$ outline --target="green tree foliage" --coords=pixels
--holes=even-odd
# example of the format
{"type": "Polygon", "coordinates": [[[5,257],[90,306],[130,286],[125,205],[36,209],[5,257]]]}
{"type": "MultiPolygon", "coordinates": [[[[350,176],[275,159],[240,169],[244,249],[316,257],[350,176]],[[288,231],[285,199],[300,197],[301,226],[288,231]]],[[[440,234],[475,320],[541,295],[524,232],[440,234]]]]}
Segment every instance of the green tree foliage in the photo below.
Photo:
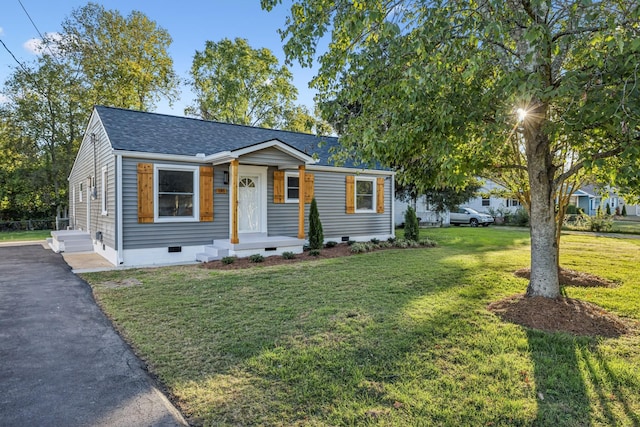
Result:
{"type": "MultiPolygon", "coordinates": [[[[524,1],[485,0],[471,3],[465,0],[380,2],[334,2],[330,0],[295,1],[282,33],[288,58],[309,66],[313,62],[320,38],[331,37],[328,51],[320,57],[320,70],[312,84],[317,90],[323,117],[338,121],[346,154],[394,167],[411,180],[429,186],[458,186],[472,176],[489,177],[517,195],[530,214],[532,245],[532,269],[527,294],[551,297],[559,296],[558,259],[560,228],[569,196],[592,174],[630,189],[640,182],[640,88],[637,66],[640,61],[640,4],[635,0],[600,2],[577,0],[524,1]]],[[[281,0],[261,0],[264,8],[273,8],[281,0]]]]}
{"type": "Polygon", "coordinates": [[[627,215],[626,205],[623,205],[621,215],[624,217],[628,216],[627,215]]]}
{"type": "Polygon", "coordinates": [[[152,109],[161,98],[166,98],[171,102],[177,98],[178,79],[173,70],[173,61],[166,50],[173,41],[168,32],[141,12],[135,10],[125,18],[116,10],[109,10],[95,3],[89,3],[85,6],[73,10],[71,14],[63,23],[63,36],[56,43],[57,47],[72,64],[80,70],[90,90],[89,94],[90,104],[101,104],[125,108],[132,108],[145,111],[152,109]]]}
{"type": "Polygon", "coordinates": [[[414,209],[410,205],[405,212],[405,220],[404,227],[405,239],[415,241],[419,241],[419,222],[414,209]]]}
{"type": "Polygon", "coordinates": [[[309,214],[309,245],[310,249],[315,250],[322,249],[324,241],[323,230],[316,201],[314,197],[311,202],[309,214]]]}
{"type": "Polygon", "coordinates": [[[10,100],[3,107],[4,121],[2,131],[2,142],[10,156],[4,158],[2,163],[15,161],[15,168],[9,169],[12,183],[4,190],[3,205],[7,215],[16,218],[51,216],[55,213],[60,214],[60,209],[67,205],[67,180],[89,112],[88,106],[82,102],[86,91],[75,72],[67,64],[47,55],[42,55],[32,67],[17,68],[6,83],[3,92],[10,100]]]}
{"type": "Polygon", "coordinates": [[[611,210],[610,205],[607,201],[605,211],[606,215],[611,215],[611,210]]]}
{"type": "Polygon", "coordinates": [[[187,109],[186,113],[198,116],[204,119],[240,124],[273,128],[284,127],[285,113],[292,108],[298,93],[292,82],[292,74],[286,66],[281,66],[278,60],[268,48],[253,49],[246,39],[238,38],[234,40],[224,39],[219,42],[207,41],[204,51],[196,51],[191,70],[191,85],[196,96],[195,104],[187,109]]]}

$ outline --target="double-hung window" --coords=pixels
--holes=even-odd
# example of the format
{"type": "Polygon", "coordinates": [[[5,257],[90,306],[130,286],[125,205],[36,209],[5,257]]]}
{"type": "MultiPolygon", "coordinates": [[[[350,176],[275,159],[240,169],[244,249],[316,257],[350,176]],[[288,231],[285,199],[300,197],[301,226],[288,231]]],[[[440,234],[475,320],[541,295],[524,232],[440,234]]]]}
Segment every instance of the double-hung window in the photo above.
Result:
{"type": "Polygon", "coordinates": [[[299,199],[300,184],[299,179],[299,174],[294,172],[285,172],[285,203],[298,203],[299,199]]]}
{"type": "Polygon", "coordinates": [[[375,178],[356,177],[355,182],[355,206],[356,212],[375,212],[375,203],[376,197],[375,190],[376,192],[375,178]]]}
{"type": "Polygon", "coordinates": [[[189,167],[191,166],[180,167],[156,165],[156,220],[161,222],[164,221],[171,221],[198,220],[198,199],[197,195],[198,179],[197,167],[189,167]]]}

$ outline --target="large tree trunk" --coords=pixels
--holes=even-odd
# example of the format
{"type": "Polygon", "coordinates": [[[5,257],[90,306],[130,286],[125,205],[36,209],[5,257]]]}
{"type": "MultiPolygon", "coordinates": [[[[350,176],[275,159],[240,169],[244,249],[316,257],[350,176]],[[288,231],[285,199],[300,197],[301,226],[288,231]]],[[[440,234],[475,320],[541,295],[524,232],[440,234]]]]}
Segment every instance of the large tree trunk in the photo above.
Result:
{"type": "Polygon", "coordinates": [[[547,106],[540,103],[530,113],[530,118],[524,124],[524,134],[531,194],[530,216],[531,236],[531,274],[526,296],[540,296],[550,298],[557,298],[560,293],[558,274],[558,255],[556,233],[557,226],[555,218],[555,189],[554,185],[555,169],[553,165],[549,139],[542,129],[546,114],[547,106]]]}

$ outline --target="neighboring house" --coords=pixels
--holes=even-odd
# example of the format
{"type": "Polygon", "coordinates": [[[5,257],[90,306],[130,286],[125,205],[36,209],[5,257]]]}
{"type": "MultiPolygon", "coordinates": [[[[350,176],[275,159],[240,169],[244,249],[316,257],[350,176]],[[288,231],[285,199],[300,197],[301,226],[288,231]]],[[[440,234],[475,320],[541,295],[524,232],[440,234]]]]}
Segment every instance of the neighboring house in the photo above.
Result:
{"type": "Polygon", "coordinates": [[[244,126],[114,108],[97,106],[92,114],[69,178],[70,227],[73,231],[53,235],[52,248],[68,251],[77,235],[90,239],[92,249],[115,265],[142,265],[204,261],[228,255],[248,256],[253,254],[274,255],[286,251],[301,252],[308,232],[308,212],[311,199],[316,198],[326,241],[385,239],[394,235],[393,211],[394,175],[391,171],[332,166],[329,161],[329,149],[339,144],[336,138],[244,126]]]}
{"type": "Polygon", "coordinates": [[[570,200],[570,204],[582,209],[588,215],[593,216],[597,214],[598,207],[601,207],[602,212],[605,212],[607,203],[609,204],[611,213],[615,213],[617,207],[621,212],[624,205],[626,205],[626,211],[628,216],[640,216],[640,205],[628,205],[622,197],[618,195],[614,189],[605,187],[604,190],[593,185],[587,185],[582,187],[574,193],[570,200]]]}
{"type": "MultiPolygon", "coordinates": [[[[407,208],[410,204],[414,209],[421,222],[430,225],[450,225],[450,211],[436,213],[426,201],[424,196],[420,196],[415,202],[406,202],[395,199],[395,223],[398,225],[404,223],[404,216],[407,208]]],[[[513,213],[522,206],[517,199],[507,198],[503,198],[492,195],[488,197],[477,196],[470,199],[462,206],[469,207],[481,213],[499,212],[504,213],[513,213]]],[[[492,190],[502,190],[503,187],[487,179],[477,193],[488,195],[492,190]]]]}

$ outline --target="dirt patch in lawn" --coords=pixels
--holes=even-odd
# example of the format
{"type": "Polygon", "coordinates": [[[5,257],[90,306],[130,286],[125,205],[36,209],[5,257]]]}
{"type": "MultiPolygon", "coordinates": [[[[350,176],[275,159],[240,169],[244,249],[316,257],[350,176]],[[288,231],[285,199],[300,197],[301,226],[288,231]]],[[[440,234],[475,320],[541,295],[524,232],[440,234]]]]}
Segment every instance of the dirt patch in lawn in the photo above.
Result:
{"type": "Polygon", "coordinates": [[[295,258],[291,259],[286,259],[282,256],[277,255],[265,257],[263,261],[258,263],[250,261],[249,258],[236,258],[233,263],[225,264],[220,260],[203,263],[203,268],[226,270],[243,269],[258,266],[266,266],[283,265],[312,260],[334,258],[354,255],[351,251],[351,246],[344,244],[339,244],[330,248],[323,248],[318,255],[310,255],[310,251],[305,251],[300,254],[295,254],[295,258]]]}
{"type": "Polygon", "coordinates": [[[551,332],[565,332],[576,335],[587,336],[618,337],[627,333],[631,330],[632,325],[622,320],[616,316],[593,304],[584,301],[563,297],[553,299],[541,297],[527,297],[523,294],[518,294],[493,303],[489,304],[488,309],[506,321],[531,328],[551,332]]]}

